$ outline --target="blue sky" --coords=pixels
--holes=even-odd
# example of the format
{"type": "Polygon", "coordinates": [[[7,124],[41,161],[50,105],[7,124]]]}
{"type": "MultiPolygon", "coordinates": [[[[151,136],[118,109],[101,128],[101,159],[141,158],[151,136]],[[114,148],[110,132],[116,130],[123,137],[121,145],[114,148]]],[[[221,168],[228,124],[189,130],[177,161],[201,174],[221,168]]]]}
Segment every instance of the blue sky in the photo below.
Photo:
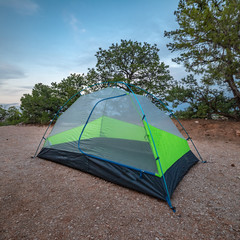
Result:
{"type": "Polygon", "coordinates": [[[96,58],[94,55],[100,46],[105,50],[113,43],[120,42],[121,39],[131,40],[143,42],[145,41],[151,44],[156,43],[160,49],[160,59],[170,66],[171,74],[177,79],[186,75],[183,67],[171,62],[172,54],[167,50],[166,45],[168,39],[163,38],[164,30],[173,30],[177,28],[177,24],[173,13],[177,8],[178,0],[169,0],[167,1],[155,0],[92,0],[0,0],[0,104],[19,103],[21,96],[25,93],[30,93],[34,84],[41,82],[48,85],[52,82],[59,82],[71,74],[69,73],[86,73],[88,68],[94,67],[96,63],[96,58]]]}

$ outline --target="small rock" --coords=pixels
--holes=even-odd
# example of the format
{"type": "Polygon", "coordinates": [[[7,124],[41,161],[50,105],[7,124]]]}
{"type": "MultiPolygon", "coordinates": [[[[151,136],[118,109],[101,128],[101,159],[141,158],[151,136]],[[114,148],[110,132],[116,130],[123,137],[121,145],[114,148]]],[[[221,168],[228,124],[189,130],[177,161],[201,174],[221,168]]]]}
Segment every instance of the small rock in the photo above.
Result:
{"type": "Polygon", "coordinates": [[[236,136],[240,136],[240,130],[236,130],[236,136]]]}
{"type": "Polygon", "coordinates": [[[231,164],[231,167],[235,167],[235,164],[231,164]]]}

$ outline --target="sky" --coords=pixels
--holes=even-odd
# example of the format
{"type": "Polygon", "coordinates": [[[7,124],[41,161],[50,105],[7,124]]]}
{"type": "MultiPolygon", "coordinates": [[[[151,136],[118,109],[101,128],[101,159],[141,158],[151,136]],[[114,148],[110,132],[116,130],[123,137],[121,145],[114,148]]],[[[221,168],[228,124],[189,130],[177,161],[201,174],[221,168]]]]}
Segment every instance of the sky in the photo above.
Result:
{"type": "Polygon", "coordinates": [[[183,67],[172,62],[171,59],[175,56],[165,47],[169,39],[164,38],[164,31],[175,30],[178,26],[175,19],[174,12],[177,8],[178,0],[170,0],[166,1],[160,0],[0,0],[0,104],[9,104],[20,103],[20,99],[23,94],[30,93],[33,87],[36,83],[51,84],[51,82],[59,82],[68,76],[72,73],[87,73],[88,68],[95,67],[96,61],[95,54],[99,48],[107,49],[113,43],[118,43],[122,39],[156,44],[160,49],[159,55],[161,61],[170,66],[170,73],[176,79],[180,79],[186,75],[183,67]]]}

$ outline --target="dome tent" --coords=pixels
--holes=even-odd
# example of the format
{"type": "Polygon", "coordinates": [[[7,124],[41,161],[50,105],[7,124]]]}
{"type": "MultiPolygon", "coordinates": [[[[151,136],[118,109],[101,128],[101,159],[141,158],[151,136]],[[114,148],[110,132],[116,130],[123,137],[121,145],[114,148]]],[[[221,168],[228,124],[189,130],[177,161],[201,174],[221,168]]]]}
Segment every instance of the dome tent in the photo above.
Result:
{"type": "Polygon", "coordinates": [[[188,171],[198,160],[190,149],[187,141],[175,126],[170,117],[152,103],[146,96],[135,94],[130,85],[123,83],[129,90],[129,92],[117,87],[108,87],[103,89],[80,97],[59,117],[47,138],[43,137],[45,140],[43,147],[38,155],[38,157],[69,166],[94,175],[109,181],[144,193],[166,201],[172,209],[170,198],[177,185],[188,171]]]}

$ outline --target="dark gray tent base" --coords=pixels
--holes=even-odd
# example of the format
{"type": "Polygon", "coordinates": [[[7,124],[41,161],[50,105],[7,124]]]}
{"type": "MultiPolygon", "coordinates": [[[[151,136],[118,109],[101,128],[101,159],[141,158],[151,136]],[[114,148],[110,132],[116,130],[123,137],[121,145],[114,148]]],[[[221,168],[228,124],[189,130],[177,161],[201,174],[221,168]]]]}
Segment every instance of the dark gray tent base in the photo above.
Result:
{"type": "MultiPolygon", "coordinates": [[[[39,158],[45,159],[71,167],[91,174],[116,184],[141,192],[159,199],[166,200],[166,196],[167,196],[163,181],[163,179],[156,176],[155,175],[138,170],[119,165],[112,162],[101,160],[84,155],[83,154],[53,149],[51,148],[43,148],[38,155],[39,158]]],[[[164,174],[168,189],[170,197],[178,184],[191,167],[198,162],[197,157],[190,151],[189,151],[171,166],[164,174]]]]}

